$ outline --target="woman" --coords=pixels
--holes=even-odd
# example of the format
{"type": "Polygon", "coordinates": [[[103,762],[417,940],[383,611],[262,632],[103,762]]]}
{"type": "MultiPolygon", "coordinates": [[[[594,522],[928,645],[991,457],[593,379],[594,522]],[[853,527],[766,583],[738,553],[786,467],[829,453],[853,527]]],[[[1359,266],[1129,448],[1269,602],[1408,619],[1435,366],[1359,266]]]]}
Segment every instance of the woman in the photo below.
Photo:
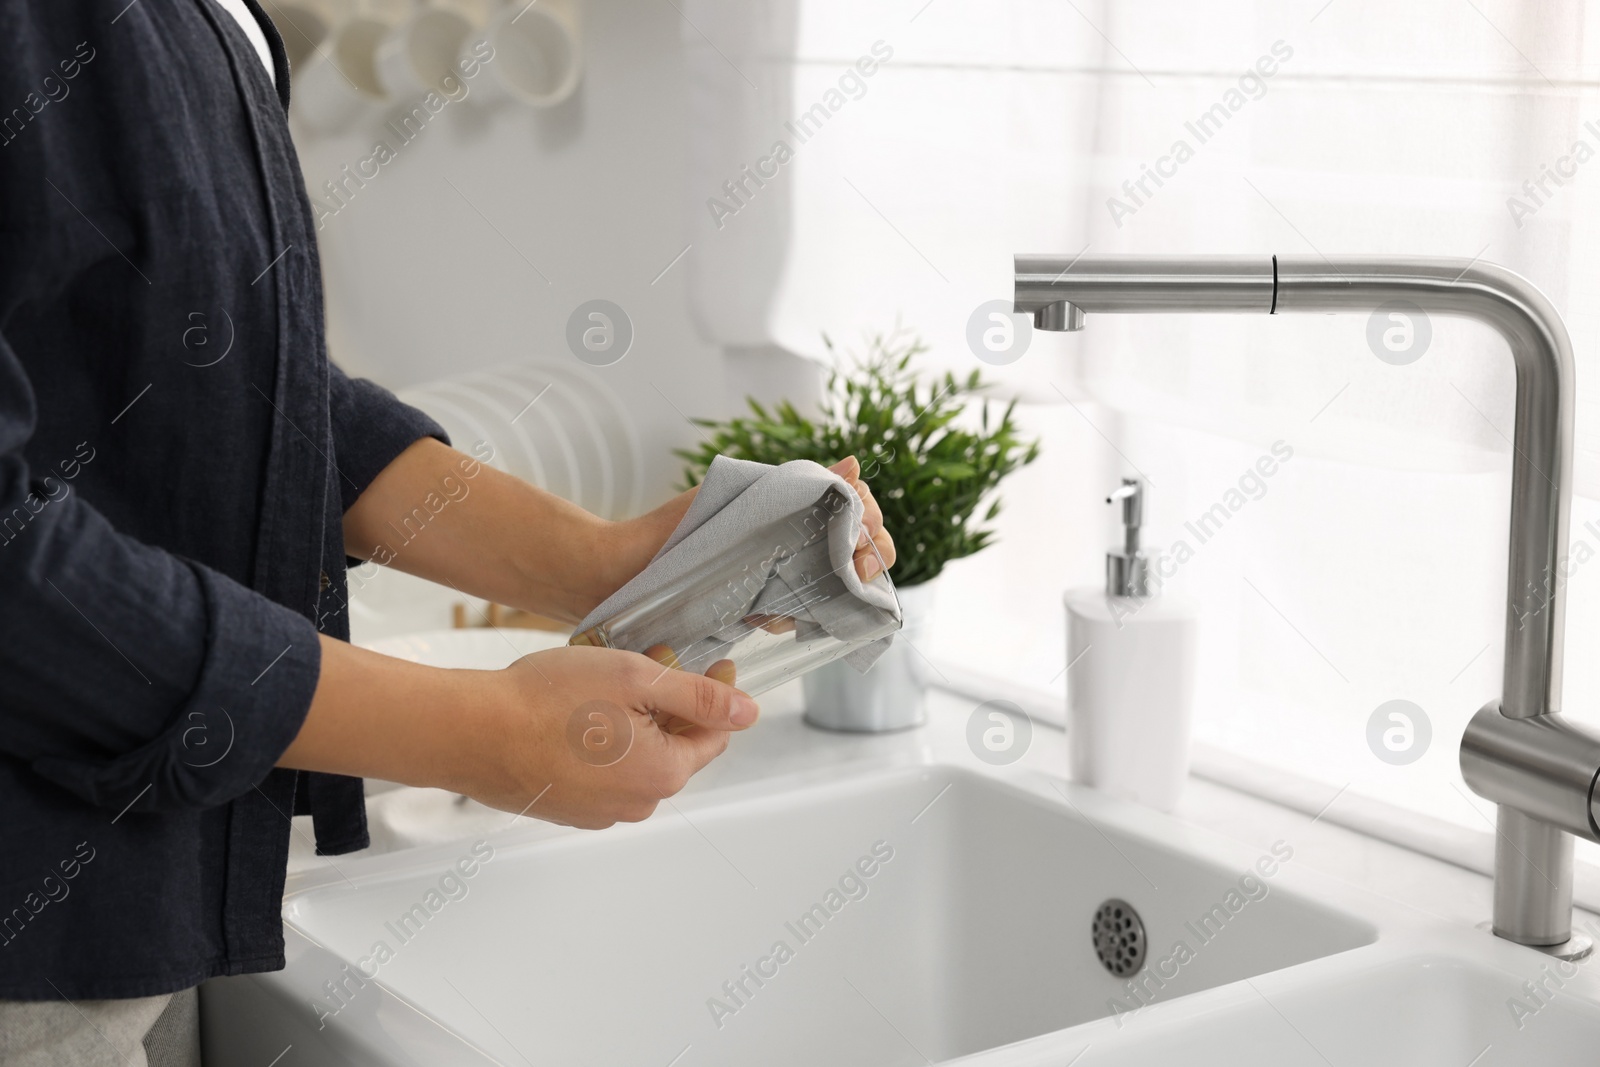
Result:
{"type": "MultiPolygon", "coordinates": [[[[290,82],[282,44],[254,0],[14,0],[0,9],[0,212],[0,724],[0,804],[6,814],[0,912],[0,1062],[139,1064],[142,1038],[159,1016],[160,1062],[196,1062],[192,991],[204,978],[283,967],[280,907],[292,814],[311,814],[319,853],[332,856],[367,846],[361,776],[453,789],[505,810],[588,828],[644,818],[757,717],[755,702],[722,681],[660,670],[643,656],[588,647],[546,651],[499,672],[444,671],[401,662],[347,644],[345,557],[370,558],[496,601],[575,621],[647,564],[687,508],[689,493],[632,522],[608,523],[449,448],[436,424],[371,383],[349,379],[326,361],[314,225],[285,121],[290,82]],[[565,747],[567,717],[593,699],[621,705],[636,723],[630,756],[598,775],[565,747]],[[434,499],[424,531],[395,549],[393,532],[434,499]],[[653,712],[694,724],[671,735],[654,727],[653,712]]],[[[837,466],[867,502],[869,533],[891,563],[894,549],[853,459],[837,466]]]]}

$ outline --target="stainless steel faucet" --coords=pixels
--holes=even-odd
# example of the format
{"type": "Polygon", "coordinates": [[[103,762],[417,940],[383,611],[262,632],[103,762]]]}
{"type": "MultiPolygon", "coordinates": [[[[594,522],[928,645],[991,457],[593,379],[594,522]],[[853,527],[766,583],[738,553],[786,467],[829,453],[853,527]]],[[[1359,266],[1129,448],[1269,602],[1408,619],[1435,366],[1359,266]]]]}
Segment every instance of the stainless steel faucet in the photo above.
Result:
{"type": "Polygon", "coordinates": [[[1510,347],[1516,371],[1508,591],[1502,695],[1475,713],[1463,736],[1459,763],[1468,786],[1498,806],[1492,929],[1497,935],[1571,960],[1590,953],[1590,939],[1572,933],[1573,834],[1599,841],[1600,734],[1561,717],[1562,650],[1575,391],[1572,349],[1561,317],[1538,289],[1515,273],[1484,261],[1402,257],[1079,256],[1019,255],[1015,256],[1015,311],[1032,315],[1035,328],[1057,331],[1081,330],[1088,315],[1103,313],[1305,312],[1372,311],[1392,300],[1406,300],[1426,314],[1466,317],[1493,327],[1510,347]]]}

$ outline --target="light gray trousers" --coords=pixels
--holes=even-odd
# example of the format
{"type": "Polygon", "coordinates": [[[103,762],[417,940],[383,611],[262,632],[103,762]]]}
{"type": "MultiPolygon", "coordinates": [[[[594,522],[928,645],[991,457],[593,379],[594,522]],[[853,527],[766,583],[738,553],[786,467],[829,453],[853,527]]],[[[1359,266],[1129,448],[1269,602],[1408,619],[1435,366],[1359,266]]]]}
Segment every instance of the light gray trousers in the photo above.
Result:
{"type": "Polygon", "coordinates": [[[175,994],[123,1000],[45,1001],[0,1001],[0,1063],[10,1067],[201,1067],[197,990],[192,989],[175,994]]]}

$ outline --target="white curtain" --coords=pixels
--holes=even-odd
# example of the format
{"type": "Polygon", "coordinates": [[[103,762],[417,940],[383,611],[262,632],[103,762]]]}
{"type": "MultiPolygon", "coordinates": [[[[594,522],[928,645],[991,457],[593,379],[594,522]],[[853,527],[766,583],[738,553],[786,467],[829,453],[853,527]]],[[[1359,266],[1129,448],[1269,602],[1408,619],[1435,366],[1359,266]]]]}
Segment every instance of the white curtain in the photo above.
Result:
{"type": "MultiPolygon", "coordinates": [[[[977,364],[964,339],[968,316],[983,302],[1010,295],[1012,253],[1420,254],[1491,260],[1527,275],[1564,313],[1579,361],[1576,537],[1600,553],[1600,440],[1600,323],[1587,300],[1600,284],[1600,35],[1577,0],[1258,0],[1016,0],[978,5],[938,0],[864,6],[844,0],[798,0],[787,38],[730,3],[704,0],[687,10],[716,48],[686,29],[708,83],[741,97],[707,108],[690,208],[704,221],[713,186],[818,99],[880,38],[894,53],[764,190],[722,228],[700,223],[693,295],[701,321],[724,343],[819,352],[818,335],[905,322],[934,343],[933,362],[983,372],[1037,405],[1024,415],[1048,439],[1045,458],[1007,486],[1000,548],[948,568],[936,654],[1041,690],[1065,685],[1059,588],[1096,582],[1110,531],[1102,494],[1124,472],[1151,480],[1149,545],[1170,548],[1278,440],[1295,455],[1171,583],[1205,611],[1198,735],[1216,745],[1488,832],[1482,816],[1460,791],[1455,751],[1464,721],[1500,688],[1513,371],[1502,345],[1482,327],[1435,319],[1429,351],[1409,366],[1382,362],[1368,346],[1366,317],[1098,316],[1081,335],[1036,335],[1025,358],[1003,369],[977,364]],[[1433,726],[1429,751],[1408,767],[1379,761],[1365,741],[1368,716],[1392,698],[1421,705],[1433,726]],[[739,227],[788,235],[765,242],[753,275],[739,227]],[[764,89],[752,97],[729,61],[764,89]]],[[[1600,588],[1600,559],[1573,572],[1569,585],[1568,711],[1600,719],[1600,588]]]]}
{"type": "MultiPolygon", "coordinates": [[[[1426,254],[1495,261],[1527,275],[1566,313],[1581,367],[1579,492],[1600,496],[1595,396],[1600,385],[1600,339],[1583,297],[1600,283],[1600,263],[1582,233],[1600,225],[1600,120],[1591,64],[1586,64],[1581,3],[1316,3],[1111,3],[1104,10],[1108,70],[1102,75],[1088,241],[1096,251],[1426,254]],[[1142,176],[1182,143],[1193,152],[1160,187],[1142,176]],[[1542,176],[1581,143],[1597,157],[1588,166],[1566,158],[1562,185],[1542,176]]],[[[1079,371],[1090,394],[1123,410],[1237,436],[1259,436],[1296,422],[1303,452],[1392,467],[1483,471],[1503,467],[1509,448],[1513,375],[1502,344],[1484,328],[1436,319],[1430,349],[1411,366],[1386,365],[1369,350],[1363,316],[1288,320],[1117,319],[1091,329],[1079,371]]]]}
{"type": "MultiPolygon", "coordinates": [[[[1461,787],[1455,754],[1464,721],[1499,690],[1514,372],[1503,344],[1484,327],[1434,318],[1429,350],[1408,366],[1381,361],[1369,345],[1365,315],[1296,318],[1106,317],[1088,328],[1073,366],[1083,393],[1126,416],[1118,447],[1155,480],[1166,544],[1185,537],[1185,520],[1206,510],[1273,440],[1290,443],[1296,457],[1174,583],[1204,604],[1207,615],[1199,736],[1215,744],[1487,832],[1486,821],[1461,787]],[[1366,721],[1381,703],[1409,699],[1428,715],[1433,740],[1415,764],[1395,767],[1375,757],[1367,742],[1366,721]]],[[[1528,276],[1566,316],[1578,362],[1577,541],[1600,550],[1600,535],[1586,530],[1600,486],[1600,336],[1587,298],[1600,284],[1600,85],[1581,3],[1439,2],[1396,4],[1314,0],[1305,4],[1111,2],[1101,9],[1105,48],[1086,241],[1093,252],[1414,253],[1494,261],[1528,276]]],[[[1600,684],[1583,653],[1600,641],[1600,563],[1569,581],[1568,711],[1600,718],[1600,684]]]]}

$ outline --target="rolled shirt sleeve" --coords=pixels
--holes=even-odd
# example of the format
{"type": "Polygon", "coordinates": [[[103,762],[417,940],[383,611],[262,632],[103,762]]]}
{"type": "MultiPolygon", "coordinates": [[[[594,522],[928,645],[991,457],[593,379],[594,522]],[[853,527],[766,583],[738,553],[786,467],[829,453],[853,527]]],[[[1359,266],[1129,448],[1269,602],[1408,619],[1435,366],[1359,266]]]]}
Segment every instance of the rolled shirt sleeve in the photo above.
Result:
{"type": "MultiPolygon", "coordinates": [[[[189,572],[173,602],[194,625],[194,634],[173,634],[172,663],[197,660],[194,685],[150,740],[127,751],[90,751],[80,738],[56,738],[32,763],[34,771],[94,805],[117,810],[158,811],[216,806],[246,792],[266,776],[296,736],[307,714],[320,673],[320,644],[311,622],[201,565],[179,562],[189,572]]],[[[111,702],[126,730],[141,719],[154,723],[170,705],[152,692],[140,700],[139,688],[171,693],[170,683],[159,686],[123,677],[111,702]],[[136,713],[132,704],[150,704],[136,713]]],[[[101,686],[81,686],[79,717],[88,714],[89,702],[112,696],[101,686]]],[[[148,625],[148,620],[126,615],[103,621],[111,633],[148,625]]],[[[133,675],[132,670],[117,671],[115,663],[100,662],[111,677],[133,675]]]]}
{"type": "Polygon", "coordinates": [[[348,511],[376,477],[406,449],[422,438],[433,437],[449,445],[449,437],[438,423],[421,411],[402,402],[387,390],[366,379],[352,379],[331,363],[329,384],[331,417],[343,510],[348,511]]]}
{"type": "MultiPolygon", "coordinates": [[[[298,733],[311,703],[320,671],[319,637],[312,621],[209,568],[123,536],[75,493],[51,502],[31,495],[29,470],[19,451],[32,425],[31,394],[18,362],[0,340],[0,377],[12,402],[0,402],[0,518],[21,511],[31,515],[24,529],[0,544],[0,586],[7,609],[0,618],[0,673],[10,681],[8,728],[0,746],[29,762],[35,772],[90,803],[115,810],[158,811],[217,805],[246,792],[265,777],[298,733]]],[[[331,368],[330,403],[343,506],[348,509],[375,477],[412,443],[426,436],[449,440],[436,422],[381,387],[331,368]]]]}
{"type": "Polygon", "coordinates": [[[0,676],[6,680],[0,748],[84,800],[114,810],[158,811],[218,805],[247,791],[264,778],[296,735],[309,708],[320,670],[320,646],[311,620],[206,567],[123,535],[76,491],[45,498],[36,493],[22,449],[32,432],[35,406],[29,381],[11,349],[0,338],[0,604],[0,676]]]}

